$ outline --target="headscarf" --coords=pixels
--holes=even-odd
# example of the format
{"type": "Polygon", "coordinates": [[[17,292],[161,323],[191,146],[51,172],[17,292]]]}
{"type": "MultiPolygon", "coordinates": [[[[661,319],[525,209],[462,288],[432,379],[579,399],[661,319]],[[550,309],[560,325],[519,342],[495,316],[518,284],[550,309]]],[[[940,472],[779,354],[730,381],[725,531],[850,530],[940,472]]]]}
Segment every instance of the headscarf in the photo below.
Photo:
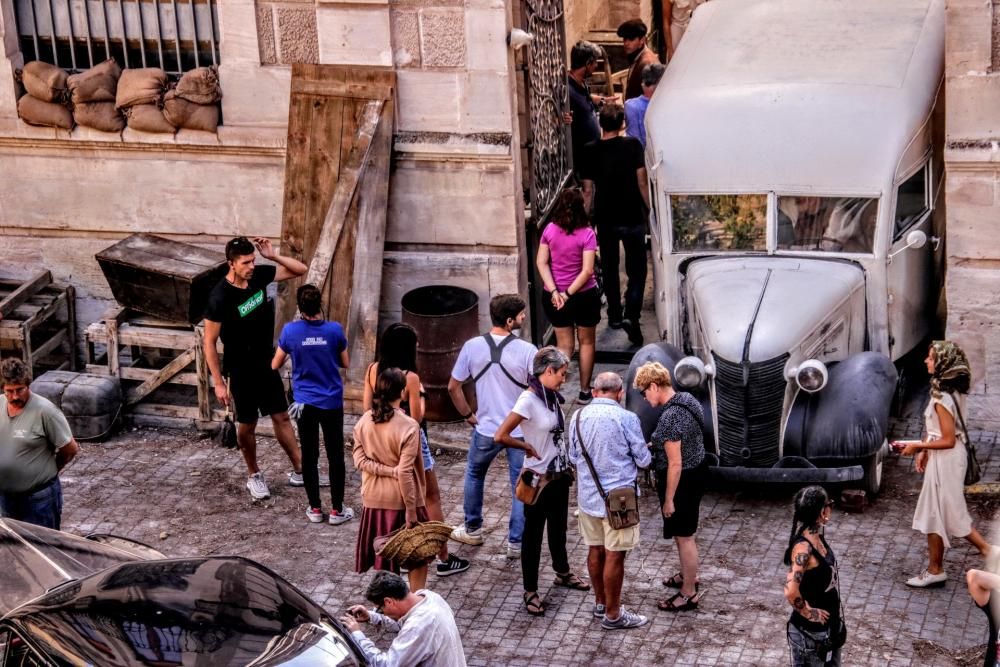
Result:
{"type": "Polygon", "coordinates": [[[930,343],[934,354],[934,372],[930,380],[932,395],[939,398],[942,393],[949,393],[956,391],[967,394],[971,383],[971,373],[966,355],[960,347],[951,341],[943,340],[937,340],[930,343]]]}

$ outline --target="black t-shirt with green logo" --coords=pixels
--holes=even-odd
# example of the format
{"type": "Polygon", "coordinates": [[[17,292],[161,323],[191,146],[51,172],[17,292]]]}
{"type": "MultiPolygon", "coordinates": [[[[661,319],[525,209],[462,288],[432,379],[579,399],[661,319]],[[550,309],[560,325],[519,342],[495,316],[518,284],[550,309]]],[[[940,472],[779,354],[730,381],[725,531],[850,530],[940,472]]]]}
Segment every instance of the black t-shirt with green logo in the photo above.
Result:
{"type": "Polygon", "coordinates": [[[224,278],[210,292],[206,305],[205,319],[221,323],[221,337],[224,347],[224,372],[231,373],[235,370],[269,368],[273,349],[274,309],[267,296],[266,288],[275,278],[276,266],[256,266],[246,289],[236,288],[224,278]]]}

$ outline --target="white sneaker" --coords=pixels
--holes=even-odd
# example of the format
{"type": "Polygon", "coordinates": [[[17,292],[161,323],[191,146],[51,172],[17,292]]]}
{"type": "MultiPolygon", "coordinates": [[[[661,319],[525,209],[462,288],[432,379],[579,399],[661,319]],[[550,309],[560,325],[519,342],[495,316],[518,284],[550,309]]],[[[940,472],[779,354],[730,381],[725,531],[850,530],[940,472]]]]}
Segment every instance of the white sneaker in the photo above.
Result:
{"type": "Polygon", "coordinates": [[[479,546],[483,544],[484,540],[482,536],[481,528],[474,531],[468,531],[464,524],[453,530],[450,536],[452,540],[473,546],[479,546]]]}
{"type": "Polygon", "coordinates": [[[251,496],[255,500],[260,500],[270,498],[269,490],[261,471],[249,476],[246,486],[251,496]]]}
{"type": "Polygon", "coordinates": [[[322,510],[320,508],[306,507],[305,513],[310,522],[319,523],[323,521],[324,517],[322,510]]]}
{"type": "Polygon", "coordinates": [[[905,582],[907,586],[919,588],[938,587],[943,586],[947,579],[947,574],[943,571],[937,574],[932,574],[926,570],[919,575],[911,578],[905,582]]]}
{"type": "Polygon", "coordinates": [[[304,486],[304,479],[302,473],[292,471],[288,476],[288,485],[295,487],[300,487],[304,486]]]}
{"type": "Polygon", "coordinates": [[[514,543],[508,542],[507,547],[506,555],[508,559],[515,560],[520,559],[522,550],[521,544],[514,543]]]}
{"type": "Polygon", "coordinates": [[[345,523],[354,518],[355,514],[352,508],[348,507],[344,507],[342,512],[338,512],[335,510],[330,510],[328,521],[330,525],[340,525],[345,523]]]}

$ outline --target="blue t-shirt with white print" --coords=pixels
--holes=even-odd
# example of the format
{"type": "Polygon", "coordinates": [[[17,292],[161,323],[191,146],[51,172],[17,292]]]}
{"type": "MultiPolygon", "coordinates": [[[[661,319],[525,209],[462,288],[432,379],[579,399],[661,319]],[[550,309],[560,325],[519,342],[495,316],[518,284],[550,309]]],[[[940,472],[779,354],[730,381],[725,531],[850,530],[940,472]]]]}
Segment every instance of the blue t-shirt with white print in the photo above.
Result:
{"type": "Polygon", "coordinates": [[[292,382],[295,401],[321,409],[335,409],[343,407],[343,384],[340,372],[340,354],[346,347],[347,341],[340,323],[324,320],[299,320],[287,324],[283,329],[278,341],[279,347],[291,357],[292,367],[292,382]]]}

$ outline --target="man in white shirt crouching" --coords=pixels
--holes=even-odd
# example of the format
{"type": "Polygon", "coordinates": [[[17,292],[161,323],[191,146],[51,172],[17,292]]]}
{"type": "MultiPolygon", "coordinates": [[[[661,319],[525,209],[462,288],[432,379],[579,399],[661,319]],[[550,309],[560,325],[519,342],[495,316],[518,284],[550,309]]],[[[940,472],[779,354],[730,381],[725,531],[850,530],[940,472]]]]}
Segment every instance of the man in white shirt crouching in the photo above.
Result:
{"type": "Polygon", "coordinates": [[[410,591],[405,580],[392,572],[378,571],[366,591],[366,597],[376,608],[370,611],[361,605],[352,606],[340,620],[360,645],[367,658],[377,667],[417,666],[436,667],[467,667],[464,651],[452,610],[441,596],[429,590],[410,591]],[[381,651],[360,629],[359,622],[366,622],[399,632],[387,651],[381,651]]]}

